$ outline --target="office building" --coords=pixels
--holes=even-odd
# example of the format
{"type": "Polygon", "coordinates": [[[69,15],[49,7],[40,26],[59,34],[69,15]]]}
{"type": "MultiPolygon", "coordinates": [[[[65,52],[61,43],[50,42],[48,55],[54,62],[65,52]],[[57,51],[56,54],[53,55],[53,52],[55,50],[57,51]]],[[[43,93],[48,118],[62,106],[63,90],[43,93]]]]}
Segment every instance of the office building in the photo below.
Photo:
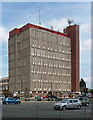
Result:
{"type": "MultiPolygon", "coordinates": [[[[72,39],[74,38],[75,41],[76,38],[70,36],[68,31],[65,30],[66,33],[63,33],[59,32],[49,29],[39,26],[31,24],[28,23],[28,24],[19,29],[17,28],[9,32],[8,49],[9,47],[9,88],[10,92],[24,92],[26,88],[28,89],[30,93],[48,93],[49,91],[56,92],[71,92],[71,90],[75,91],[76,93],[80,89],[76,86],[79,84],[77,78],[78,80],[79,70],[77,74],[74,68],[79,66],[73,66],[77,64],[75,60],[79,61],[77,54],[75,54],[76,58],[71,56],[74,55],[71,51],[75,49],[76,49],[76,47],[72,48],[73,44],[74,46],[78,43],[72,43],[72,39]],[[74,73],[72,75],[71,71],[72,72],[74,71],[74,73]],[[71,61],[73,58],[73,62],[71,61]],[[73,76],[74,78],[71,77],[73,76]]],[[[72,34],[76,34],[77,31],[76,31],[72,34]]],[[[65,29],[70,29],[70,26],[67,28],[65,29]]],[[[78,39],[77,39],[78,42],[80,40],[78,39]]],[[[72,27],[75,28],[75,26],[72,27]]]]}

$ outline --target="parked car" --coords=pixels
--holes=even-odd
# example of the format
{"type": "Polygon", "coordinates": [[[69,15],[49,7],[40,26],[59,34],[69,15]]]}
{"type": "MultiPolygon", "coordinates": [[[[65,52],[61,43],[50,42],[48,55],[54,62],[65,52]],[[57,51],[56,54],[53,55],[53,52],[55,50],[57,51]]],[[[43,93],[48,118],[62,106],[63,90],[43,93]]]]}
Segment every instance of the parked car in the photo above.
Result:
{"type": "Polygon", "coordinates": [[[46,95],[42,97],[44,98],[42,99],[47,98],[49,97],[46,95]]]}
{"type": "Polygon", "coordinates": [[[21,102],[21,101],[16,99],[12,97],[6,97],[8,98],[3,98],[5,99],[1,102],[4,104],[20,104],[21,102]]]}
{"type": "Polygon", "coordinates": [[[4,95],[0,95],[0,99],[4,99],[6,97],[4,95]]]}
{"type": "Polygon", "coordinates": [[[65,99],[61,101],[58,103],[54,103],[53,107],[54,105],[54,109],[63,109],[64,110],[68,108],[76,108],[80,109],[82,105],[79,99],[65,99]]]}
{"type": "Polygon", "coordinates": [[[20,99],[20,97],[18,96],[13,97],[16,99],[20,99]]]}
{"type": "Polygon", "coordinates": [[[62,98],[58,96],[55,100],[56,101],[61,101],[62,99],[62,98]]]}
{"type": "Polygon", "coordinates": [[[41,101],[41,96],[37,95],[36,97],[35,95],[35,99],[38,101],[41,101]]]}
{"type": "Polygon", "coordinates": [[[80,97],[79,100],[81,101],[82,105],[87,106],[89,105],[90,101],[87,97],[80,97]]]}

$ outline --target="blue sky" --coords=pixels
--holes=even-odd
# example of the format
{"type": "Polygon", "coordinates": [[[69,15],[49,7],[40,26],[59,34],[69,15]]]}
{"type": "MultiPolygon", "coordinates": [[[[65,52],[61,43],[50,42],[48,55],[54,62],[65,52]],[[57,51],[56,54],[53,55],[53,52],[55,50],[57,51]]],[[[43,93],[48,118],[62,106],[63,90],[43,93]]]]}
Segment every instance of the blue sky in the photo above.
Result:
{"type": "Polygon", "coordinates": [[[16,27],[20,27],[25,24],[30,23],[34,24],[38,24],[39,20],[39,12],[38,12],[40,9],[41,20],[41,24],[42,26],[50,28],[51,24],[53,26],[54,30],[60,30],[61,33],[62,31],[62,29],[68,25],[67,23],[67,19],[70,18],[70,19],[74,19],[75,23],[80,25],[80,77],[84,78],[87,83],[87,85],[90,89],[91,85],[91,44],[91,3],[89,2],[48,2],[25,2],[5,2],[3,3],[2,4],[2,26],[0,26],[0,30],[2,27],[2,29],[1,33],[5,35],[2,36],[2,73],[0,76],[3,77],[7,77],[8,75],[8,32],[14,28],[16,27]]]}

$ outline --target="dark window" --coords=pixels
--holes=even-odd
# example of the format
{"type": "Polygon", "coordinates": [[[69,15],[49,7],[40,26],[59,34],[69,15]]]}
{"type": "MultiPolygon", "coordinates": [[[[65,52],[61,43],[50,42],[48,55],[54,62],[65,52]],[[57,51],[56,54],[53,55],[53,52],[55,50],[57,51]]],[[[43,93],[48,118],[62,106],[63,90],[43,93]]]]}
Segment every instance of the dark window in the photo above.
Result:
{"type": "Polygon", "coordinates": [[[78,99],[81,100],[83,100],[83,98],[78,99]]]}
{"type": "Polygon", "coordinates": [[[88,100],[86,97],[85,100],[88,100]]]}
{"type": "Polygon", "coordinates": [[[8,98],[8,100],[12,100],[12,98],[8,98]]]}
{"type": "Polygon", "coordinates": [[[38,91],[38,93],[41,93],[41,91],[38,91]]]}
{"type": "Polygon", "coordinates": [[[70,103],[72,103],[72,100],[69,100],[70,103]]]}
{"type": "Polygon", "coordinates": [[[36,91],[32,91],[32,93],[36,93],[36,91]]]}
{"type": "Polygon", "coordinates": [[[73,102],[78,102],[78,100],[73,100],[73,102]]]}
{"type": "Polygon", "coordinates": [[[42,92],[45,93],[47,93],[47,91],[42,92]]]}

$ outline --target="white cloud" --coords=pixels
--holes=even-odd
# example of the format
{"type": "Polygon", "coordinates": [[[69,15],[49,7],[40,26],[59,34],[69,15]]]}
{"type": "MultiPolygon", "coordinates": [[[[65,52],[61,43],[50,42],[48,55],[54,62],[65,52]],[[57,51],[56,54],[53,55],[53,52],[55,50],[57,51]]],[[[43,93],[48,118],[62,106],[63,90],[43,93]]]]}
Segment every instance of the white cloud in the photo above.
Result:
{"type": "Polygon", "coordinates": [[[81,25],[81,32],[85,34],[91,34],[91,21],[90,23],[82,24],[81,25]]]}
{"type": "Polygon", "coordinates": [[[1,74],[0,76],[0,80],[2,78],[1,74]]]}
{"type": "Polygon", "coordinates": [[[0,45],[2,41],[3,42],[8,42],[8,31],[5,27],[1,26],[0,27],[0,45]]]}
{"type": "Polygon", "coordinates": [[[60,30],[58,31],[63,32],[63,28],[64,28],[68,25],[67,20],[66,18],[62,18],[60,19],[54,19],[48,22],[49,26],[53,26],[53,29],[57,31],[60,30]]]}
{"type": "Polygon", "coordinates": [[[87,39],[89,40],[84,40],[82,44],[80,46],[80,51],[82,52],[91,51],[91,39],[87,39]]]}
{"type": "Polygon", "coordinates": [[[91,77],[85,77],[84,80],[86,83],[86,87],[90,88],[88,89],[93,89],[91,83],[91,77]]]}

